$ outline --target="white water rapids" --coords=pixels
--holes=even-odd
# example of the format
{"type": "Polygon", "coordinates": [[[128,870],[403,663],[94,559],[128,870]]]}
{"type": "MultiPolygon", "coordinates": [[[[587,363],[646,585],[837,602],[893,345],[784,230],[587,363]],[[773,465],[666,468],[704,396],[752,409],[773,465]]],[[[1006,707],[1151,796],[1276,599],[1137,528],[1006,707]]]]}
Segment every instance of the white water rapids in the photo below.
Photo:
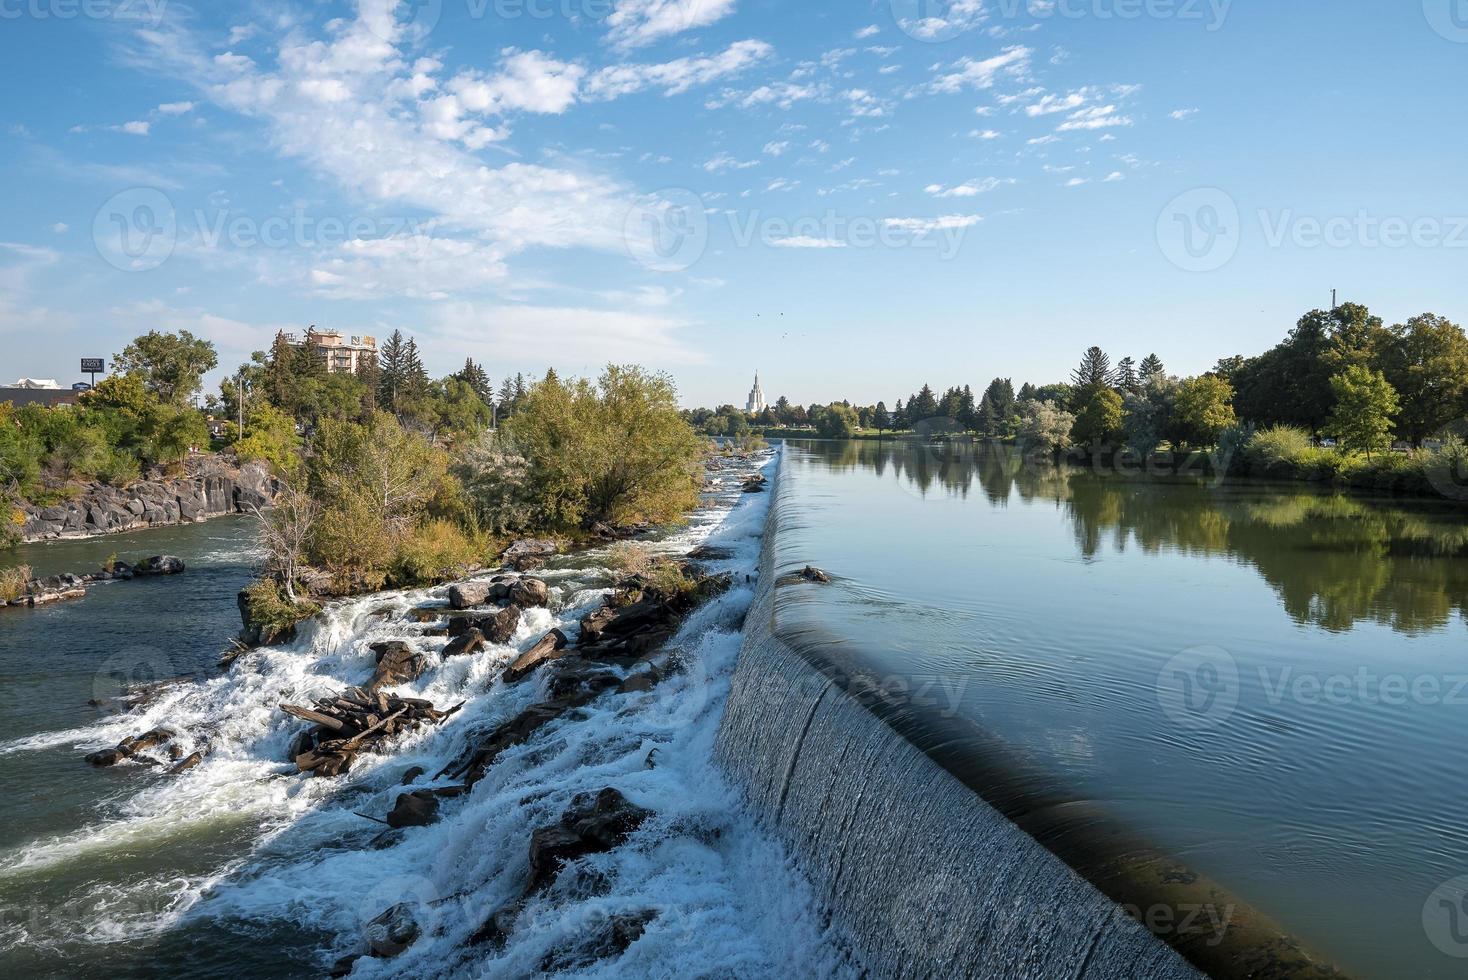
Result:
{"type": "Polygon", "coordinates": [[[425,782],[485,733],[545,697],[543,675],[511,688],[495,679],[506,664],[554,626],[575,637],[579,618],[599,605],[613,581],[594,551],[536,573],[552,587],[552,610],[528,610],[510,644],[446,661],[438,655],[448,640],[423,636],[409,609],[443,603],[443,589],[384,594],[335,604],[289,645],[252,651],[218,677],[172,686],[143,708],[89,726],[0,744],[0,755],[20,755],[64,744],[83,754],[163,724],[209,754],[198,768],[107,800],[89,826],[0,853],[0,889],[12,896],[37,883],[66,888],[65,914],[21,916],[0,934],[0,963],[21,952],[67,976],[119,974],[108,962],[114,950],[149,943],[202,931],[221,952],[213,966],[170,970],[171,975],[219,975],[234,943],[259,964],[263,945],[285,936],[274,976],[323,976],[338,957],[359,951],[364,925],[392,905],[411,904],[422,935],[396,959],[358,958],[352,976],[513,976],[728,977],[843,976],[852,972],[788,853],[760,829],[713,762],[713,746],[739,647],[771,494],[739,494],[744,469],[719,472],[711,501],[682,532],[653,546],[679,555],[702,543],[730,550],[731,558],[706,563],[710,571],[734,573],[735,587],[689,616],[670,645],[688,653],[690,666],[645,693],[608,692],[504,753],[469,795],[443,801],[437,824],[390,832],[360,815],[385,818],[410,767],[427,770],[414,787],[449,785],[425,782]],[[383,755],[362,754],[347,776],[321,780],[299,775],[285,757],[301,723],[277,710],[281,703],[303,704],[368,680],[374,665],[371,643],[403,638],[429,656],[430,670],[395,693],[465,708],[445,723],[396,738],[383,755]],[[504,947],[464,943],[493,911],[520,897],[527,879],[531,833],[558,820],[574,795],[611,786],[656,814],[619,847],[570,865],[552,887],[531,897],[504,947]],[[657,912],[626,951],[601,958],[582,947],[612,916],[657,912]]]}

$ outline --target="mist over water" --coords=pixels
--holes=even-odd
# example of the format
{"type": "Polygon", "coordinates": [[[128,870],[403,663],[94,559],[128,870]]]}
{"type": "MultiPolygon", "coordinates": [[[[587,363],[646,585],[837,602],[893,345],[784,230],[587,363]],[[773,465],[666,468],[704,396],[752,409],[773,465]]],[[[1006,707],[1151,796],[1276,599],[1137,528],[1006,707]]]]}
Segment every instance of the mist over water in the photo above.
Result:
{"type": "MultiPolygon", "coordinates": [[[[241,525],[201,525],[172,545],[192,566],[174,588],[209,582],[190,618],[184,599],[129,591],[132,630],[152,644],[163,665],[193,673],[133,713],[106,716],[85,705],[83,674],[108,671],[109,644],[88,646],[101,591],[0,632],[0,665],[19,675],[41,635],[70,670],[49,688],[47,662],[37,662],[26,697],[6,701],[0,767],[6,783],[0,898],[8,927],[0,937],[0,961],[9,975],[87,977],[179,975],[321,976],[339,956],[356,951],[365,924],[391,906],[409,903],[423,936],[396,960],[358,959],[353,976],[517,976],[545,969],[567,976],[842,976],[850,972],[786,853],[758,830],[713,764],[712,742],[740,643],[769,495],[740,495],[738,472],[729,470],[687,528],[654,544],[672,554],[709,542],[730,551],[710,569],[734,573],[736,586],[689,617],[672,642],[690,666],[644,694],[606,695],[505,753],[470,795],[445,801],[434,825],[392,832],[363,816],[384,818],[411,766],[435,773],[489,730],[545,696],[542,676],[509,688],[495,680],[501,668],[553,626],[571,632],[613,584],[598,552],[566,556],[538,574],[552,586],[555,611],[529,610],[510,644],[470,657],[441,660],[442,638],[426,637],[407,610],[442,603],[442,589],[378,595],[334,604],[290,645],[250,652],[223,673],[208,669],[237,626],[233,593],[248,572],[248,536],[241,525]],[[304,778],[286,758],[291,738],[303,725],[276,710],[363,682],[372,673],[371,643],[404,638],[430,656],[431,670],[399,693],[465,709],[444,724],[397,738],[386,755],[364,755],[342,779],[304,778]],[[532,830],[556,822],[576,794],[609,786],[656,813],[624,846],[584,860],[530,900],[504,948],[465,946],[466,937],[525,887],[532,830]],[[161,724],[179,729],[188,749],[207,748],[204,764],[176,778],[136,764],[92,772],[80,756],[161,724]],[[650,913],[645,933],[622,954],[600,959],[588,941],[616,915],[650,913]],[[152,610],[182,609],[190,630],[163,614],[150,632],[152,610]],[[217,576],[209,569],[221,537],[228,539],[217,576]]],[[[120,596],[142,583],[108,586],[120,596]]]]}

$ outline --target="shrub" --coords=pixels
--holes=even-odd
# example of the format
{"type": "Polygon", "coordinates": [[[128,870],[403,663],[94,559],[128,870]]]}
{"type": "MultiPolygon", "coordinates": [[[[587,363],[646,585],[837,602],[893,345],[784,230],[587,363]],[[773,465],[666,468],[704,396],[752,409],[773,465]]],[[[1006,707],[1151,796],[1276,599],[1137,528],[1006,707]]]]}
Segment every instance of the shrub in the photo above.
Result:
{"type": "Polygon", "coordinates": [[[1289,426],[1277,425],[1257,432],[1245,443],[1244,450],[1246,458],[1254,472],[1265,474],[1282,472],[1292,465],[1300,465],[1316,450],[1309,434],[1301,429],[1289,426]]]}
{"type": "Polygon", "coordinates": [[[119,451],[111,451],[98,467],[95,474],[98,479],[112,487],[125,487],[137,481],[141,475],[141,469],[137,459],[130,455],[119,451]]]}
{"type": "Polygon", "coordinates": [[[320,613],[320,607],[310,602],[290,602],[282,593],[277,582],[270,578],[263,578],[254,582],[244,590],[244,609],[248,632],[256,633],[261,642],[270,643],[289,636],[298,622],[320,613]]]}
{"type": "Polygon", "coordinates": [[[21,565],[0,569],[0,602],[9,602],[20,598],[26,594],[28,584],[32,576],[32,569],[28,566],[21,565]]]}
{"type": "Polygon", "coordinates": [[[400,543],[388,577],[390,586],[402,588],[431,585],[462,578],[483,566],[488,549],[486,541],[478,535],[467,534],[453,523],[445,520],[431,520],[409,532],[400,543]]]}

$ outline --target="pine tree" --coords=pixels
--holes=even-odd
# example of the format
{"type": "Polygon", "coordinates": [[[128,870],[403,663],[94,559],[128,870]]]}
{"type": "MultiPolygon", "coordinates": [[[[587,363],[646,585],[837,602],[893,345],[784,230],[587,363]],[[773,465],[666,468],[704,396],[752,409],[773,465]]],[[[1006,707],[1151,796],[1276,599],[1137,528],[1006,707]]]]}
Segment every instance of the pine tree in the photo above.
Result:
{"type": "Polygon", "coordinates": [[[299,347],[294,349],[294,371],[297,377],[303,379],[324,379],[328,373],[325,349],[316,340],[315,325],[308,329],[305,342],[299,347]]]}
{"type": "Polygon", "coordinates": [[[900,397],[895,403],[892,415],[892,427],[895,429],[902,429],[908,427],[907,411],[904,406],[903,400],[900,397]]]}
{"type": "Polygon", "coordinates": [[[399,412],[401,397],[404,392],[407,368],[405,343],[400,330],[394,330],[392,334],[382,346],[379,353],[380,369],[379,392],[379,401],[386,409],[395,414],[399,412]]]}
{"type": "Polygon", "coordinates": [[[1125,392],[1134,392],[1139,390],[1139,380],[1134,359],[1128,356],[1123,358],[1118,364],[1113,379],[1116,387],[1125,392]]]}
{"type": "Polygon", "coordinates": [[[283,331],[278,331],[273,342],[266,371],[265,390],[268,399],[276,407],[289,412],[292,405],[295,386],[295,353],[283,331]]]}
{"type": "Polygon", "coordinates": [[[883,431],[891,427],[892,422],[884,402],[879,400],[872,413],[871,420],[871,425],[878,430],[879,434],[883,431]]]}
{"type": "Polygon", "coordinates": [[[494,394],[492,383],[484,369],[470,358],[466,358],[464,367],[454,376],[469,385],[486,405],[492,405],[494,394]]]}
{"type": "Polygon", "coordinates": [[[917,395],[910,399],[908,409],[909,421],[914,425],[926,419],[934,418],[938,413],[939,406],[935,395],[929,386],[925,384],[917,395]]]}
{"type": "Polygon", "coordinates": [[[1086,351],[1079,366],[1072,372],[1072,380],[1074,387],[1080,391],[1090,392],[1111,385],[1112,374],[1109,356],[1101,348],[1093,346],[1086,351]]]}
{"type": "Polygon", "coordinates": [[[1145,357],[1140,366],[1139,381],[1142,386],[1147,386],[1158,383],[1165,379],[1166,373],[1162,361],[1154,352],[1145,357]]]}
{"type": "Polygon", "coordinates": [[[370,418],[378,409],[382,370],[376,358],[364,357],[359,360],[356,376],[363,385],[363,392],[361,400],[361,411],[364,418],[370,418]]]}
{"type": "Polygon", "coordinates": [[[1038,393],[1036,386],[1026,381],[1020,388],[1017,398],[1018,402],[1033,401],[1038,393]]]}

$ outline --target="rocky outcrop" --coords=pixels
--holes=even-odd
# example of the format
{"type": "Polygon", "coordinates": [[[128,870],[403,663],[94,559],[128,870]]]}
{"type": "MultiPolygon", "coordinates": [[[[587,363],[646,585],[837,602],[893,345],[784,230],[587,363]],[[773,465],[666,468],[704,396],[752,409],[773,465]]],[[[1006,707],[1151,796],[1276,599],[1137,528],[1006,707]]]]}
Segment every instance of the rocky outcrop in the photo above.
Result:
{"type": "Polygon", "coordinates": [[[123,489],[92,483],[77,497],[62,504],[43,507],[28,504],[22,508],[26,520],[21,530],[24,542],[63,538],[81,538],[138,529],[197,522],[213,517],[245,512],[270,504],[278,491],[278,485],[263,463],[234,464],[221,457],[201,457],[187,461],[183,477],[146,479],[123,489]]]}
{"type": "Polygon", "coordinates": [[[126,561],[114,561],[94,572],[84,574],[64,573],[30,579],[26,584],[24,595],[8,602],[0,599],[0,607],[36,607],[60,601],[85,597],[87,585],[102,581],[124,581],[138,578],[181,574],[187,569],[182,559],[172,556],[152,556],[130,566],[126,561]]]}

